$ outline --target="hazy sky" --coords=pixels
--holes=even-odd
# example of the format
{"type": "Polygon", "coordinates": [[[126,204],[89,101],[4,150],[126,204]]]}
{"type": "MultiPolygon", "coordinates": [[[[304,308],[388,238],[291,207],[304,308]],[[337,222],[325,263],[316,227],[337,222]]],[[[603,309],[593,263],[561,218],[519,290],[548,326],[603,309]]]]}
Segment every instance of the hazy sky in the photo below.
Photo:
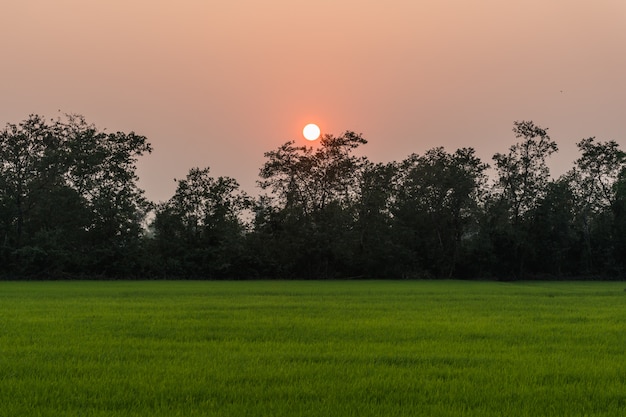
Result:
{"type": "Polygon", "coordinates": [[[132,131],[147,136],[155,151],[140,161],[141,185],[151,200],[168,200],[175,188],[174,178],[183,178],[191,167],[211,166],[212,174],[234,176],[248,192],[254,192],[264,153],[293,138],[304,145],[301,129],[307,122],[317,122],[325,133],[339,134],[348,129],[361,133],[369,142],[361,151],[375,162],[398,161],[438,145],[450,151],[472,145],[485,162],[514,143],[513,120],[532,120],[546,128],[562,149],[550,162],[555,174],[568,169],[577,155],[575,143],[583,138],[613,139],[626,149],[626,0],[407,0],[227,1],[197,0],[3,0],[0,9],[0,126],[19,122],[34,112],[51,118],[63,113],[79,113],[106,131],[132,131]]]}

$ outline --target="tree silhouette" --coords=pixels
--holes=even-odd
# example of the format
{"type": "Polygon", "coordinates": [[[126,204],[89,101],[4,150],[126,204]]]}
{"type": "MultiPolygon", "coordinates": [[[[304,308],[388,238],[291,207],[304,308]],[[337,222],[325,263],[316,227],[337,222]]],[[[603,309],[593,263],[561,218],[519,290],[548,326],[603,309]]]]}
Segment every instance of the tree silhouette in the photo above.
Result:
{"type": "Polygon", "coordinates": [[[107,275],[126,274],[140,256],[139,251],[142,230],[141,223],[148,205],[141,190],[137,187],[136,163],[137,157],[152,150],[145,137],[134,134],[100,132],[79,116],[68,116],[64,119],[47,121],[36,114],[17,125],[9,124],[0,134],[0,206],[5,214],[1,225],[3,237],[2,256],[12,273],[20,275],[45,275],[66,273],[103,274],[107,275]]]}
{"type": "Polygon", "coordinates": [[[485,181],[485,171],[487,167],[475,155],[475,151],[470,148],[459,149],[453,154],[448,153],[441,147],[429,150],[422,156],[412,155],[401,164],[397,198],[393,211],[394,223],[404,248],[409,250],[413,266],[418,274],[424,271],[434,277],[452,277],[459,261],[462,239],[468,233],[476,211],[482,187],[485,181]]]}
{"type": "Polygon", "coordinates": [[[159,269],[164,276],[184,277],[220,278],[232,273],[232,269],[243,250],[243,234],[246,229],[241,215],[251,204],[250,198],[240,189],[237,181],[229,177],[211,177],[209,168],[191,168],[185,179],[177,180],[177,186],[174,196],[168,201],[157,206],[153,224],[154,238],[159,269]]]}
{"type": "Polygon", "coordinates": [[[184,179],[176,180],[176,191],[168,201],[156,204],[147,201],[137,183],[136,165],[139,157],[153,150],[145,137],[133,133],[100,131],[80,116],[70,115],[52,121],[33,114],[19,124],[8,124],[0,133],[0,278],[124,278],[141,277],[222,279],[227,278],[486,278],[623,277],[626,273],[626,155],[614,141],[581,140],[578,144],[580,155],[571,170],[556,180],[550,177],[547,160],[558,148],[545,129],[530,121],[513,122],[516,142],[506,152],[493,155],[495,176],[490,184],[486,165],[478,158],[473,148],[462,148],[450,153],[440,146],[397,162],[375,163],[356,155],[356,150],[367,142],[361,135],[347,130],[341,136],[324,135],[315,146],[305,147],[290,141],[267,153],[259,174],[260,195],[254,198],[243,192],[234,177],[211,177],[209,168],[191,168],[184,179]],[[154,217],[147,227],[145,219],[151,209],[154,217]]]}
{"type": "Polygon", "coordinates": [[[353,257],[352,251],[355,237],[352,228],[354,204],[359,195],[359,182],[366,159],[351,155],[357,147],[368,142],[359,135],[348,131],[339,136],[326,135],[320,139],[319,148],[296,147],[293,142],[288,142],[277,149],[265,154],[267,160],[260,172],[259,184],[262,189],[271,191],[272,195],[261,200],[257,212],[255,227],[260,236],[273,242],[268,257],[278,260],[277,265],[287,274],[307,277],[324,276],[329,277],[339,273],[345,273],[345,267],[353,257]]]}

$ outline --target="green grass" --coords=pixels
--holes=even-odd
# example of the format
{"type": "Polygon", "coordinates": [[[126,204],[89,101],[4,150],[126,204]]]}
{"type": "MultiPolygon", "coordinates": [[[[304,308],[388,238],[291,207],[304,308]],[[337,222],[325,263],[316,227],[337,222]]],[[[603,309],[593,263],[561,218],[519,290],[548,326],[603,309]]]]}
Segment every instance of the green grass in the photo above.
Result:
{"type": "Polygon", "coordinates": [[[626,410],[626,283],[495,283],[447,281],[267,282],[0,282],[0,416],[482,416],[625,416],[626,410]]]}

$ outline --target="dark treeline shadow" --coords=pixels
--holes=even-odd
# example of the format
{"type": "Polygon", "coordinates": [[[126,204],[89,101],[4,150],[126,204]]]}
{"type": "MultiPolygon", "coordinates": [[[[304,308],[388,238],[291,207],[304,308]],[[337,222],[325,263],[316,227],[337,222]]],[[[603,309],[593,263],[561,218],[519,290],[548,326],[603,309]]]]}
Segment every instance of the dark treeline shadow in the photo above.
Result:
{"type": "Polygon", "coordinates": [[[441,146],[398,162],[375,164],[353,152],[367,142],[361,135],[348,131],[338,136],[324,135],[315,149],[289,142],[267,153],[259,175],[260,196],[253,198],[241,190],[235,178],[211,176],[209,168],[193,168],[177,184],[175,194],[166,202],[155,204],[147,201],[137,183],[136,165],[138,158],[153,150],[145,137],[132,133],[104,133],[77,115],[51,120],[34,115],[17,124],[8,124],[0,133],[0,277],[7,279],[396,279],[444,278],[513,280],[518,279],[624,279],[626,263],[626,156],[614,141],[601,142],[589,137],[577,143],[581,155],[567,173],[556,179],[551,178],[546,161],[559,149],[546,130],[529,121],[514,122],[512,146],[492,157],[493,179],[486,176],[489,165],[478,158],[473,148],[463,148],[450,153],[441,146]]]}

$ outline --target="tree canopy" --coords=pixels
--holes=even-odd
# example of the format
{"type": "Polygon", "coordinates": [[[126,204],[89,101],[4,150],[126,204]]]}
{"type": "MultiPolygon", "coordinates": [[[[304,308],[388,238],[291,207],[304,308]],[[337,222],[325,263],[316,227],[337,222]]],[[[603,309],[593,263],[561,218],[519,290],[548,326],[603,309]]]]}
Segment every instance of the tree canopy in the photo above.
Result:
{"type": "Polygon", "coordinates": [[[62,277],[66,274],[84,276],[121,276],[138,272],[143,235],[142,222],[150,205],[137,185],[136,159],[152,150],[145,137],[132,133],[108,133],[99,131],[79,116],[68,116],[64,119],[47,121],[36,114],[17,125],[9,124],[0,134],[0,203],[3,213],[0,231],[2,238],[2,270],[9,276],[62,277]]]}
{"type": "Polygon", "coordinates": [[[153,150],[146,137],[131,133],[101,131],[80,116],[70,115],[52,121],[34,114],[18,124],[8,124],[0,133],[0,277],[21,279],[118,278],[229,279],[274,278],[334,279],[365,278],[460,278],[471,279],[624,278],[626,271],[626,155],[613,140],[582,139],[578,144],[580,155],[568,172],[556,179],[550,176],[548,160],[559,148],[546,129],[530,121],[515,121],[509,149],[492,157],[494,177],[488,177],[489,164],[480,160],[472,147],[451,151],[439,146],[398,162],[374,163],[357,151],[368,142],[363,136],[349,130],[338,136],[325,135],[313,146],[297,146],[293,140],[265,153],[265,163],[260,167],[257,197],[245,193],[234,178],[211,176],[210,168],[191,168],[185,178],[176,180],[176,192],[167,202],[149,203],[138,185],[137,160],[153,150]]]}

